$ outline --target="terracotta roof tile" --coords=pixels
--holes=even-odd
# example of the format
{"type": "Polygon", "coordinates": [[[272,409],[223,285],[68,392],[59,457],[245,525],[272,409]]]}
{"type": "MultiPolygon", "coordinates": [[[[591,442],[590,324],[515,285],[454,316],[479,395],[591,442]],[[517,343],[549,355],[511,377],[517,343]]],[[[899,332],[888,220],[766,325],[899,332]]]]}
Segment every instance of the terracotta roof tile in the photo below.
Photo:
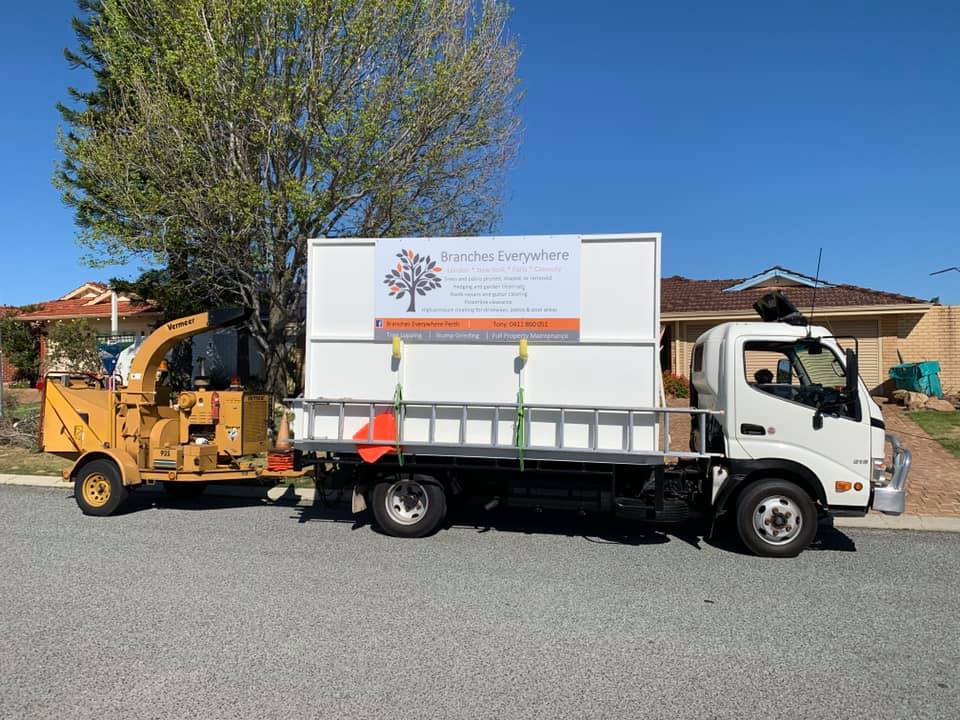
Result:
{"type": "MultiPolygon", "coordinates": [[[[37,320],[50,319],[85,318],[96,318],[111,317],[111,303],[107,301],[93,305],[89,304],[90,298],[81,298],[66,300],[57,300],[41,303],[40,309],[32,312],[19,314],[18,319],[33,319],[37,320]]],[[[161,310],[154,304],[147,301],[125,301],[121,300],[118,304],[118,311],[120,316],[158,314],[161,310]]]]}
{"type": "MultiPolygon", "coordinates": [[[[709,280],[699,280],[676,276],[662,278],[661,295],[661,313],[718,312],[728,311],[732,312],[751,311],[754,302],[773,289],[780,289],[800,309],[808,308],[813,298],[813,287],[791,286],[779,288],[769,286],[752,288],[731,292],[724,292],[725,289],[743,282],[746,278],[709,280]]],[[[916,304],[927,304],[928,301],[914,297],[845,284],[820,287],[817,292],[816,307],[827,308],[858,306],[916,304]]]]}

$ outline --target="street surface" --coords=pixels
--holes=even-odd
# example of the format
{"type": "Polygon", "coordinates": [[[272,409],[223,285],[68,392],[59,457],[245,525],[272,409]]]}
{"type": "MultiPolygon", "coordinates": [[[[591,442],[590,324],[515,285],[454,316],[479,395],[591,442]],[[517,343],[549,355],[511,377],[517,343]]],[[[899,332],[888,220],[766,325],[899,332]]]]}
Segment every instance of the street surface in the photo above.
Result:
{"type": "Polygon", "coordinates": [[[960,712],[960,535],[822,528],[820,547],[792,560],[759,559],[699,539],[560,514],[507,513],[467,516],[430,539],[407,541],[386,537],[349,515],[346,508],[303,508],[212,496],[185,503],[140,493],[128,514],[104,519],[83,517],[67,491],[0,486],[0,718],[531,718],[957,718],[960,712]]]}

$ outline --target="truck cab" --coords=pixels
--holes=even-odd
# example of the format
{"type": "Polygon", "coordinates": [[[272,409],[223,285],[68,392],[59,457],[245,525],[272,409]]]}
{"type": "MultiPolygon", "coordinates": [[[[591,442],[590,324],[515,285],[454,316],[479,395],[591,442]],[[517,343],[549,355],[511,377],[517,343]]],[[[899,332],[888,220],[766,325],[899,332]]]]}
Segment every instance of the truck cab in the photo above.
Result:
{"type": "MultiPolygon", "coordinates": [[[[778,322],[724,323],[701,335],[694,347],[690,374],[694,406],[715,411],[707,428],[708,449],[722,458],[713,476],[712,501],[721,513],[729,504],[740,509],[742,492],[760,479],[800,486],[821,511],[837,515],[863,515],[871,508],[891,515],[903,513],[910,454],[885,429],[882,412],[857,373],[856,340],[834,337],[827,328],[778,322]],[[893,445],[893,464],[887,468],[886,443],[893,445]]],[[[746,530],[754,528],[761,541],[782,543],[798,528],[779,517],[786,513],[796,517],[793,501],[775,492],[757,502],[746,530]],[[771,513],[771,500],[785,509],[771,513]]]]}

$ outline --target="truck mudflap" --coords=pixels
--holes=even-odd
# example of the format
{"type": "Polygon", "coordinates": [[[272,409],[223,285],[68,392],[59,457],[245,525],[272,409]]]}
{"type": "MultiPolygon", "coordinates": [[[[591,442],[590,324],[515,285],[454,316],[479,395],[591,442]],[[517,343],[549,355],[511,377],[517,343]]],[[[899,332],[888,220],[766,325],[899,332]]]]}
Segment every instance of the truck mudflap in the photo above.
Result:
{"type": "Polygon", "coordinates": [[[890,515],[901,515],[905,509],[906,486],[912,460],[911,452],[906,448],[902,446],[898,438],[894,435],[887,433],[886,438],[893,448],[892,464],[887,468],[890,478],[886,484],[873,487],[871,506],[875,510],[890,515]]]}

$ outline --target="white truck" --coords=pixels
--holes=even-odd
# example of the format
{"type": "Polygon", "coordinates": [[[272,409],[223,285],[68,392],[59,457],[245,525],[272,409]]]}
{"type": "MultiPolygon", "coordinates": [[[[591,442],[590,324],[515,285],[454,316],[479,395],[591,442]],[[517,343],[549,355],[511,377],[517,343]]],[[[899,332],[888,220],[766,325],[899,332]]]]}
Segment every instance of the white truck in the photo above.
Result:
{"type": "Polygon", "coordinates": [[[660,233],[602,235],[311,240],[309,253],[304,397],[293,400],[295,448],[307,453],[324,452],[333,476],[352,489],[355,513],[370,507],[377,523],[390,535],[416,538],[433,532],[445,518],[448,496],[479,495],[489,508],[499,504],[609,512],[646,521],[671,522],[697,515],[715,518],[731,513],[745,546],[761,556],[794,556],[813,541],[820,515],[863,515],[871,508],[892,515],[903,513],[910,454],[885,428],[881,411],[858,376],[856,352],[824,328],[807,325],[779,296],[758,309],[774,322],[725,323],[698,338],[690,371],[692,408],[667,407],[659,364],[660,233]],[[681,414],[692,417],[689,449],[670,449],[670,420],[681,414]],[[891,463],[885,461],[886,442],[892,444],[891,463]]]}

